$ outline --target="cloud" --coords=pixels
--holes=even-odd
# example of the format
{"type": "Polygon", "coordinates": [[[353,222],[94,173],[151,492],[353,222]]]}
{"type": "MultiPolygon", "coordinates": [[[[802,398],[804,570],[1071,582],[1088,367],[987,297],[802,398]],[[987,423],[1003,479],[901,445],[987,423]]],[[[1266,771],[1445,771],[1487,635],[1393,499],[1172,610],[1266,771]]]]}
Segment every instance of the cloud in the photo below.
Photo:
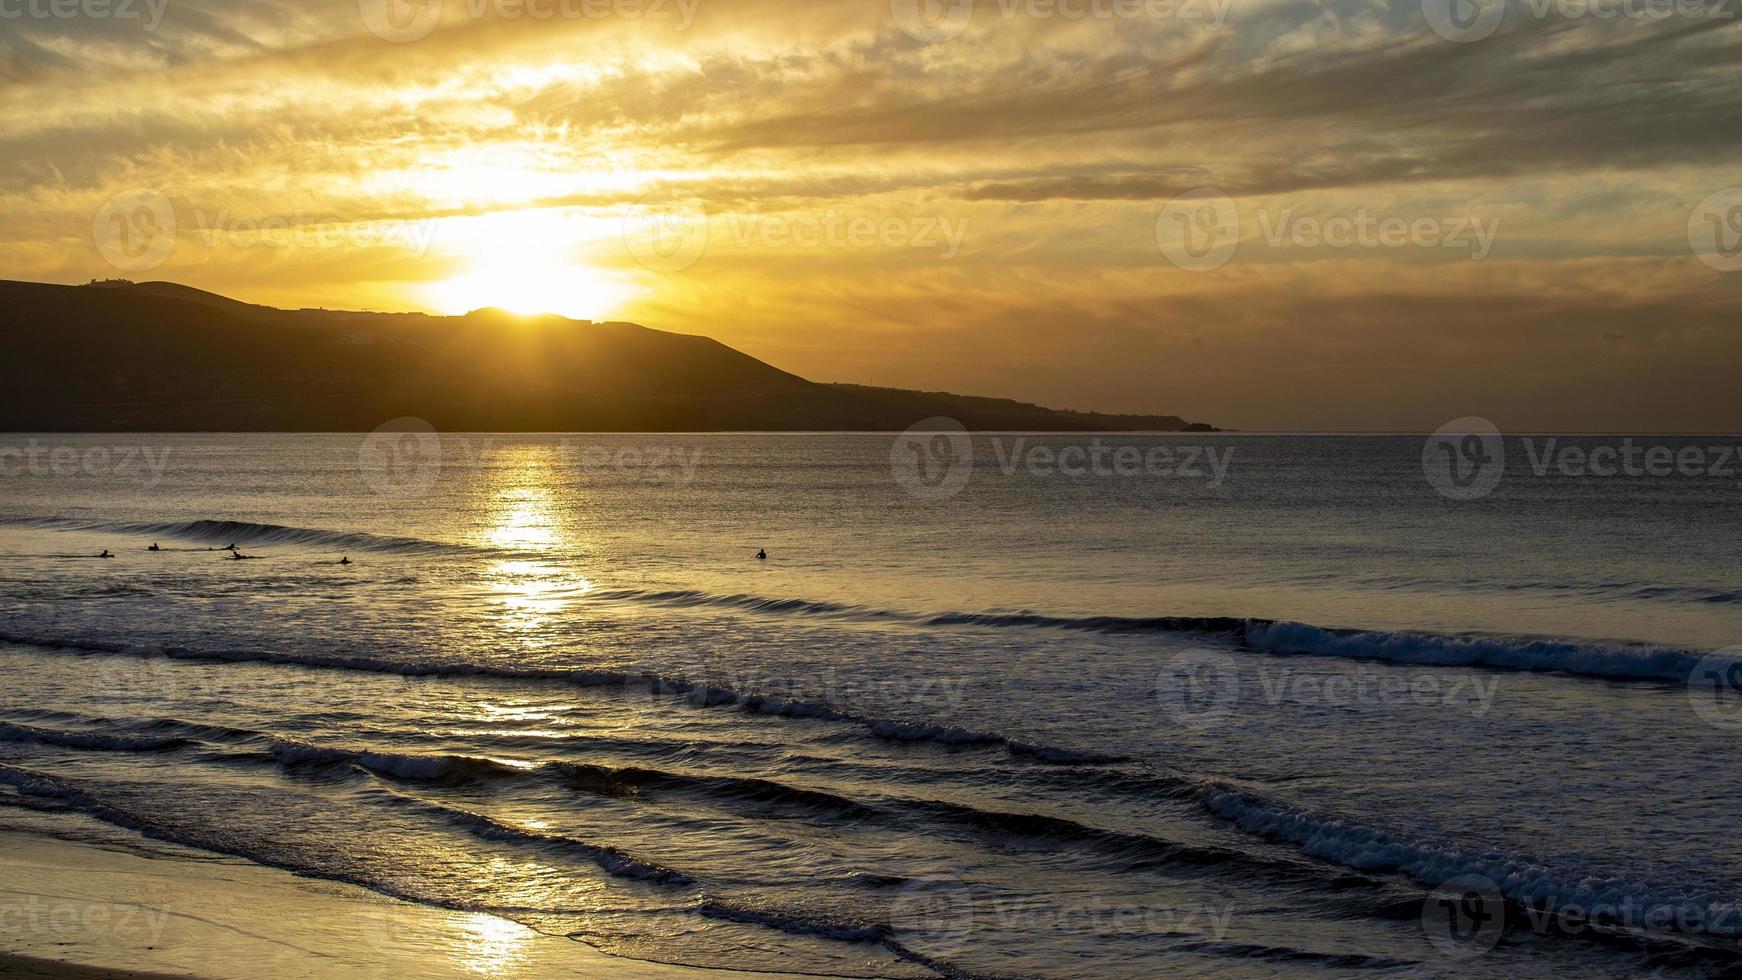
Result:
{"type": "MultiPolygon", "coordinates": [[[[813,375],[845,380],[874,367],[878,380],[1037,398],[1068,406],[1180,412],[1254,428],[1271,412],[1332,427],[1359,416],[1424,423],[1461,394],[1430,366],[1477,372],[1555,393],[1538,398],[1487,387],[1526,419],[1596,402],[1688,426],[1710,365],[1734,365],[1737,352],[1712,333],[1736,303],[1738,286],[1690,257],[1686,228],[1696,202],[1735,182],[1742,123],[1737,22],[1720,17],[1592,18],[1514,0],[1494,36],[1466,45],[1437,38],[1411,0],[1238,3],[1222,25],[1179,15],[1125,19],[1029,17],[1021,4],[980,3],[963,37],[928,45],[902,32],[885,3],[704,0],[687,29],[639,16],[534,18],[454,0],[427,39],[396,45],[369,34],[354,0],[187,2],[171,5],[157,30],[101,19],[9,21],[0,38],[0,241],[6,274],[69,280],[107,274],[90,243],[92,220],[113,194],[148,187],[173,200],[185,237],[201,218],[436,222],[451,233],[422,258],[387,249],[180,249],[161,275],[289,304],[408,306],[490,243],[468,239],[469,217],[532,209],[560,215],[578,231],[563,248],[641,286],[629,313],[667,328],[716,333],[813,375]],[[1407,220],[1476,217],[1500,222],[1494,258],[1477,264],[1436,249],[1329,249],[1244,242],[1229,269],[1197,276],[1169,265],[1155,243],[1158,208],[1182,192],[1207,185],[1233,196],[1247,220],[1373,214],[1407,220]],[[697,209],[724,228],[751,218],[963,221],[963,247],[948,259],[907,248],[714,246],[694,268],[659,276],[637,265],[611,231],[648,200],[697,209]],[[1662,410],[1608,397],[1616,351],[1633,353],[1662,410]],[[1142,373],[1159,363],[1195,373],[1162,384],[1142,373]],[[1345,404],[1344,391],[1382,392],[1382,399],[1345,404]]],[[[1715,399],[1705,418],[1742,423],[1715,399]]]]}

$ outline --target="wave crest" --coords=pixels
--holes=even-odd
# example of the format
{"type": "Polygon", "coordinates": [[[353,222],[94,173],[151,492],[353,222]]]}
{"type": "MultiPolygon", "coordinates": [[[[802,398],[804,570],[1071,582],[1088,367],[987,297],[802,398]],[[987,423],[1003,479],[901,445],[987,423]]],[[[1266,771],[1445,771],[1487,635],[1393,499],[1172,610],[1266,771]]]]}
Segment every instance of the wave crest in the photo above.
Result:
{"type": "Polygon", "coordinates": [[[229,544],[309,546],[373,552],[426,553],[482,550],[472,546],[440,542],[410,537],[385,536],[368,533],[240,521],[207,519],[169,522],[109,522],[61,517],[3,517],[0,524],[50,530],[106,532],[179,539],[220,547],[229,544]]]}

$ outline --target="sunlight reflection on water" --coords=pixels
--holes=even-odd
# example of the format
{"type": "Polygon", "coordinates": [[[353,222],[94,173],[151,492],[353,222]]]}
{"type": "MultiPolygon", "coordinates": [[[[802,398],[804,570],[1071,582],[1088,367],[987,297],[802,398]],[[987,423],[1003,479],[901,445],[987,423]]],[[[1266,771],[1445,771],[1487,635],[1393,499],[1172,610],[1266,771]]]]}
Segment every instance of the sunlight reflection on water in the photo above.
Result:
{"type": "Polygon", "coordinates": [[[514,922],[484,914],[474,914],[465,921],[466,937],[462,963],[467,970],[482,975],[502,975],[518,966],[527,956],[525,945],[531,933],[526,927],[514,922]]]}
{"type": "MultiPolygon", "coordinates": [[[[556,479],[552,457],[544,447],[522,447],[515,450],[512,460],[498,470],[488,492],[494,495],[486,538],[494,546],[526,552],[559,554],[574,549],[565,535],[553,489],[556,479]]],[[[487,570],[487,580],[502,609],[500,624],[525,644],[536,647],[548,646],[550,641],[539,636],[555,624],[555,619],[577,598],[593,590],[593,582],[553,563],[532,558],[494,561],[487,570]]]]}

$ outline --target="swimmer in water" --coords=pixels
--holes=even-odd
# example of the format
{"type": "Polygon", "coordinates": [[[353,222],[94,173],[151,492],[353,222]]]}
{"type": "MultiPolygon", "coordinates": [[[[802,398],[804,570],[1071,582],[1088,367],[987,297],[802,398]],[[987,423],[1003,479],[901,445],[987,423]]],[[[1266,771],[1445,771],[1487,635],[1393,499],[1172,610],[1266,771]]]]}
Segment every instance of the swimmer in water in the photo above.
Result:
{"type": "Polygon", "coordinates": [[[759,560],[767,560],[767,553],[765,549],[760,549],[756,557],[759,560]]]}
{"type": "Polygon", "coordinates": [[[348,565],[352,564],[351,560],[346,556],[341,559],[337,564],[344,565],[348,565]]]}

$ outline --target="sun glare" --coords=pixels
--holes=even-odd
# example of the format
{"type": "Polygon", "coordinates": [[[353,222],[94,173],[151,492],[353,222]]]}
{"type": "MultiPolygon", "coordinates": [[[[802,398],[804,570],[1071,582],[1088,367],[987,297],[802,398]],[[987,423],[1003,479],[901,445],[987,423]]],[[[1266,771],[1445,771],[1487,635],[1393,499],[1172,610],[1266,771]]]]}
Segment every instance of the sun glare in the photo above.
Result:
{"type": "Polygon", "coordinates": [[[603,234],[594,220],[551,210],[530,210],[445,221],[444,231],[453,230],[452,240],[459,241],[466,265],[461,273],[425,287],[427,302],[440,312],[456,316],[483,307],[496,307],[522,314],[553,313],[577,319],[608,319],[634,294],[634,288],[622,279],[585,263],[577,256],[583,246],[603,234]]]}

